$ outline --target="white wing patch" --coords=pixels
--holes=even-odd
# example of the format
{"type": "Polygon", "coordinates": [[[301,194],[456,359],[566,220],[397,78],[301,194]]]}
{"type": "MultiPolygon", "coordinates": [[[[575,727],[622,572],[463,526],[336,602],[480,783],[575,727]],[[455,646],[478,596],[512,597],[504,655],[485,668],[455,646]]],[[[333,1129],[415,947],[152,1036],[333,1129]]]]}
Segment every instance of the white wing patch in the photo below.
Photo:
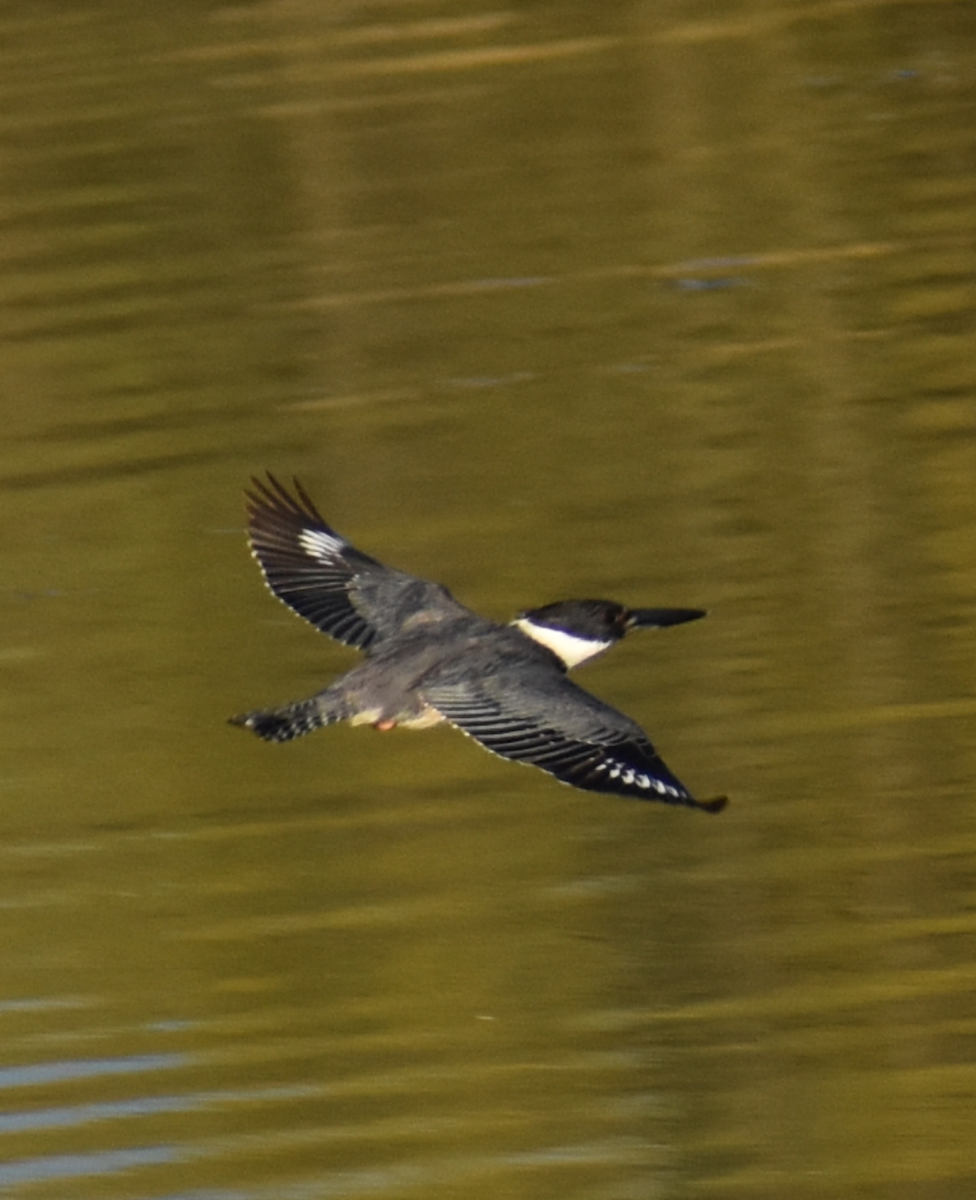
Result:
{"type": "Polygon", "coordinates": [[[679,790],[663,781],[624,764],[609,760],[598,764],[594,769],[601,772],[607,772],[609,779],[618,779],[625,785],[630,786],[635,785],[644,790],[654,790],[657,794],[670,796],[678,800],[683,796],[679,790]]]}
{"type": "Polygon", "coordinates": [[[345,543],[342,539],[317,529],[303,529],[298,535],[298,541],[302,548],[310,557],[321,560],[331,560],[345,547],[345,543]]]}

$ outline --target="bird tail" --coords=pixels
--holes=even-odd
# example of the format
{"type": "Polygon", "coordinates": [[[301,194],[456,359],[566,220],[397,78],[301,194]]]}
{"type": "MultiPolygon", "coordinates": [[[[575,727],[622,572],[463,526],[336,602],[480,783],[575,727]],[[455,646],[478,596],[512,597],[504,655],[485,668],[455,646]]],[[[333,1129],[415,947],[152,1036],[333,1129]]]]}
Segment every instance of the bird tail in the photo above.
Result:
{"type": "Polygon", "coordinates": [[[341,720],[347,715],[342,704],[336,697],[324,692],[305,700],[294,702],[274,709],[254,711],[231,717],[229,723],[249,729],[264,740],[275,742],[286,742],[341,720]]]}

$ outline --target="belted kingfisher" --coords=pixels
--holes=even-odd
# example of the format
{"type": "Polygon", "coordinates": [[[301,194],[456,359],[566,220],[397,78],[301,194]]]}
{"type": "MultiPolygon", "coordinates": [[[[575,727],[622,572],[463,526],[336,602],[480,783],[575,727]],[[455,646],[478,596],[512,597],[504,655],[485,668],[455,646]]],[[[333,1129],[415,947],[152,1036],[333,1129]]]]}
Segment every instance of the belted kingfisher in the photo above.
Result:
{"type": "Polygon", "coordinates": [[[567,671],[606,650],[633,629],[670,626],[705,616],[704,610],[675,608],[631,609],[607,600],[568,600],[525,611],[507,626],[483,618],[459,603],[445,587],[386,566],[356,549],[327,524],[296,478],[294,495],[269,472],[266,483],[256,478],[246,494],[250,545],[272,593],[327,636],[365,652],[365,660],[313,697],[273,709],[246,713],[230,719],[269,741],[284,742],[342,720],[382,729],[427,727],[445,720],[499,756],[538,767],[565,783],[581,789],[693,807],[716,813],[726,805],[726,797],[698,801],[668,769],[639,725],[570,681],[567,671]]]}

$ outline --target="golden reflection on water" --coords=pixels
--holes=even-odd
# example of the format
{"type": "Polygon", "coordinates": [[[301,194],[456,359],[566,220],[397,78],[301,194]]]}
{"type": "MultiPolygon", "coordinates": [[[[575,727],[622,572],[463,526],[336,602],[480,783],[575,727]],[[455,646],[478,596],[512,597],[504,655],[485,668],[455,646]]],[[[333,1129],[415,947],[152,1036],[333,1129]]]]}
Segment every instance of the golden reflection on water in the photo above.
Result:
{"type": "Polygon", "coordinates": [[[972,40],[951,4],[828,4],[704,15],[633,9],[491,9],[262,5],[166,15],[84,8],[3,22],[5,169],[0,178],[5,289],[3,670],[5,955],[0,975],[0,1189],[24,1197],[525,1194],[970,1198],[973,1184],[973,663],[974,509],[971,114],[972,40]],[[573,593],[711,608],[700,629],[639,639],[585,674],[584,684],[646,723],[670,764],[702,794],[728,790],[733,803],[720,819],[583,797],[489,757],[447,730],[377,739],[336,729],[286,748],[251,743],[223,724],[230,712],[316,688],[351,662],[263,593],[245,549],[240,488],[264,467],[301,475],[340,529],[382,560],[446,582],[464,601],[494,617],[573,593]]]}

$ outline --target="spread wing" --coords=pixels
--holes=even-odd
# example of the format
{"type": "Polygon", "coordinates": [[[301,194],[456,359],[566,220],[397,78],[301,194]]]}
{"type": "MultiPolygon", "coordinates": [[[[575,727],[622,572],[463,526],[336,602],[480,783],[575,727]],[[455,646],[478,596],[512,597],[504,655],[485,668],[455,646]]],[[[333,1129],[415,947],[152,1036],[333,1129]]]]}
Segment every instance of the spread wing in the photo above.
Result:
{"type": "Polygon", "coordinates": [[[294,480],[294,495],[269,472],[266,482],[255,478],[246,494],[250,546],[271,591],[288,606],[322,632],[344,644],[364,650],[399,629],[410,619],[433,621],[469,613],[439,585],[387,567],[353,547],[327,524],[300,483],[294,480]]]}
{"type": "Polygon", "coordinates": [[[432,681],[422,687],[424,697],[451,723],[498,756],[541,768],[566,784],[586,790],[703,809],[715,813],[726,805],[726,797],[697,801],[666,766],[643,731],[636,723],[597,699],[554,669],[553,675],[532,685],[506,671],[480,680],[432,681]]]}

